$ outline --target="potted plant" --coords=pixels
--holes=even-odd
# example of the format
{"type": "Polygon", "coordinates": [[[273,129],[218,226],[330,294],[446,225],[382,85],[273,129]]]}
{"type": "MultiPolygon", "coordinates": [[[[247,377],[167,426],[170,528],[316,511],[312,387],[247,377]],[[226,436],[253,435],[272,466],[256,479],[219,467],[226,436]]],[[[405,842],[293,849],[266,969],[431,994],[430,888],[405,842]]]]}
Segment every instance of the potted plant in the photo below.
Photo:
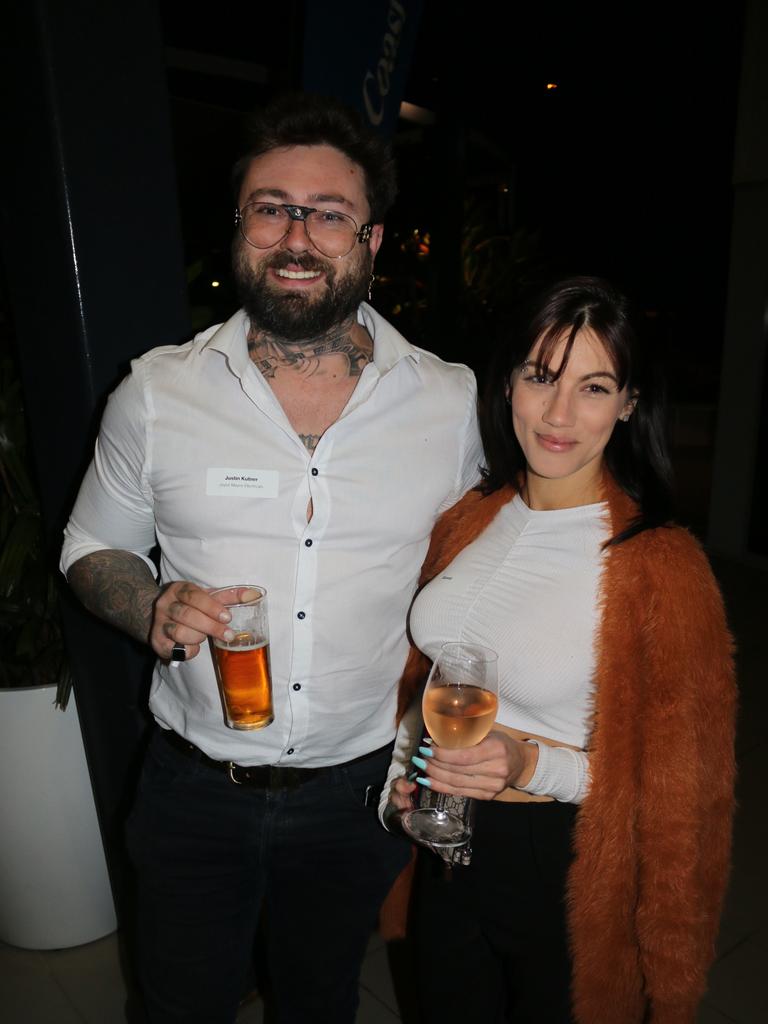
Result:
{"type": "Polygon", "coordinates": [[[48,556],[40,509],[29,466],[21,385],[10,353],[0,350],[0,822],[0,940],[13,945],[39,949],[73,946],[93,940],[115,930],[115,914],[91,786],[61,631],[56,570],[48,556]]]}

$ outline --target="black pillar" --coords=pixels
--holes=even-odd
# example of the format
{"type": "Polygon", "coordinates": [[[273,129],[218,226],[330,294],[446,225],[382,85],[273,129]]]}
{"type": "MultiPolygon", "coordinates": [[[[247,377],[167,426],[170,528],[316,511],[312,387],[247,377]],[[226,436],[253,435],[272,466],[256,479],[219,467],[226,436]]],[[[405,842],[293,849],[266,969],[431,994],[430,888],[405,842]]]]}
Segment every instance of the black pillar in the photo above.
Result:
{"type": "MultiPolygon", "coordinates": [[[[3,34],[3,78],[2,245],[33,451],[52,563],[58,560],[61,532],[89,458],[105,397],[127,370],[129,358],[155,345],[178,342],[189,333],[185,281],[159,23],[154,0],[67,0],[29,0],[16,5],[3,34]]],[[[118,907],[122,889],[122,820],[146,723],[147,652],[88,615],[70,598],[65,599],[65,629],[85,743],[118,907]]]]}

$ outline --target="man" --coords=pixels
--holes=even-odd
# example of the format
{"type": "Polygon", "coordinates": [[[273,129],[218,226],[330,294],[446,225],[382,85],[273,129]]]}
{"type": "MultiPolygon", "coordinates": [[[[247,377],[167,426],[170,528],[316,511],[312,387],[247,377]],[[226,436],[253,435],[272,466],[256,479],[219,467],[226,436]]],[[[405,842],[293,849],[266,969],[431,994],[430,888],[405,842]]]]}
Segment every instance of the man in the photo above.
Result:
{"type": "Polygon", "coordinates": [[[259,914],[266,913],[269,968],[282,1022],[354,1021],[359,968],[378,907],[407,856],[404,845],[377,826],[374,793],[386,774],[393,737],[396,687],[407,653],[405,619],[434,520],[475,482],[480,454],[472,373],[412,347],[364,301],[395,187],[391,155],[352,114],[331,101],[305,97],[274,102],[255,122],[252,150],[234,168],[238,208],[233,264],[243,309],[185,345],[154,349],[137,361],[108,404],[94,456],[67,529],[62,565],[74,590],[90,610],[152,646],[158,657],[150,701],[157,725],[128,832],[138,878],[139,973],[152,1021],[232,1022],[241,996],[259,914]],[[265,586],[269,596],[274,722],[258,732],[233,731],[225,726],[207,640],[229,638],[228,614],[206,589],[248,581],[265,586]],[[156,539],[161,551],[159,588],[148,554],[156,539]]]}

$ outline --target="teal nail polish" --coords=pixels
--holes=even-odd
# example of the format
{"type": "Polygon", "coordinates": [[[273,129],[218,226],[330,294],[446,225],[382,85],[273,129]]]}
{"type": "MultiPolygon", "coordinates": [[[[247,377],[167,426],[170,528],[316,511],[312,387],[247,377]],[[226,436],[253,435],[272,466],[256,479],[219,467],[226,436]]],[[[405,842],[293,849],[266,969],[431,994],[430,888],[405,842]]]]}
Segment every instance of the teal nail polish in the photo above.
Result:
{"type": "Polygon", "coordinates": [[[422,770],[426,770],[427,764],[425,760],[419,757],[413,756],[411,759],[416,766],[422,770]]]}
{"type": "MultiPolygon", "coordinates": [[[[408,782],[415,782],[418,777],[418,771],[415,770],[408,774],[407,779],[408,782]]],[[[176,662],[171,664],[177,664],[176,662]]]]}
{"type": "Polygon", "coordinates": [[[431,782],[428,778],[422,777],[417,777],[416,780],[417,783],[428,788],[431,788],[431,782]]]}
{"type": "Polygon", "coordinates": [[[424,746],[419,746],[419,753],[426,757],[433,757],[434,753],[432,749],[424,746]]]}

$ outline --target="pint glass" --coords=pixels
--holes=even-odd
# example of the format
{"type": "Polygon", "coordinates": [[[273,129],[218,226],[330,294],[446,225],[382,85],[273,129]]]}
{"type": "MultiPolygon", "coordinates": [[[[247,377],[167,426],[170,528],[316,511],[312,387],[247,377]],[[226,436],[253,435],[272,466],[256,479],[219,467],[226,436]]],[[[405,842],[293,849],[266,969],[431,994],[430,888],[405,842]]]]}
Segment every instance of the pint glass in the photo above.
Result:
{"type": "Polygon", "coordinates": [[[269,635],[266,590],[261,586],[242,584],[214,590],[209,593],[227,608],[232,616],[228,627],[236,634],[230,642],[213,639],[211,646],[221,698],[223,703],[226,723],[231,729],[250,730],[263,728],[273,721],[272,689],[269,652],[269,635]]]}

